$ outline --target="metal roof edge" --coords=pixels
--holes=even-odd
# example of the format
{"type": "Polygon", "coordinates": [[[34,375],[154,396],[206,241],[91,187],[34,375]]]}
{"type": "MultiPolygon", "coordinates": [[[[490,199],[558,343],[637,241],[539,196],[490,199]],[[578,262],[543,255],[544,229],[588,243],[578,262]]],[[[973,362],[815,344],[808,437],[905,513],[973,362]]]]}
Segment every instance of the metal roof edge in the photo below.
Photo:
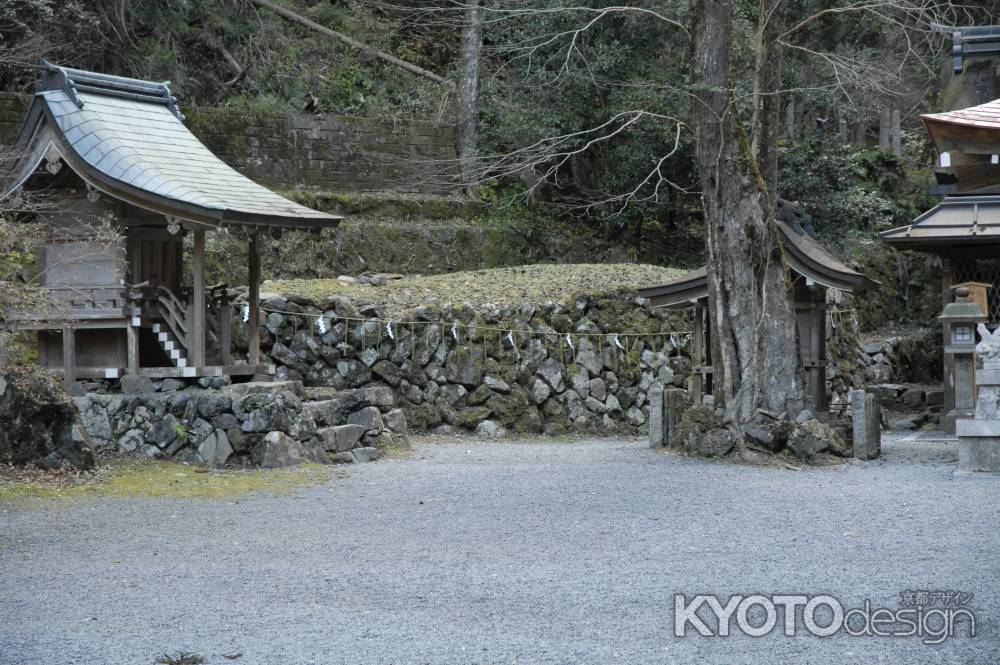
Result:
{"type": "MultiPolygon", "coordinates": [[[[801,247],[794,237],[797,233],[784,220],[775,221],[783,237],[786,263],[798,274],[825,286],[854,293],[859,293],[879,288],[881,283],[845,265],[843,270],[835,266],[827,265],[801,247]]],[[[654,303],[653,307],[669,307],[691,301],[694,296],[699,297],[703,289],[707,294],[707,272],[704,266],[663,284],[638,289],[640,296],[660,301],[654,303]]],[[[813,245],[812,250],[838,264],[844,264],[827,251],[819,242],[806,235],[800,235],[804,239],[808,239],[813,245]]]]}
{"type": "Polygon", "coordinates": [[[42,59],[42,64],[47,70],[46,75],[37,82],[36,93],[52,90],[63,90],[78,107],[83,108],[84,103],[78,96],[79,91],[102,95],[132,99],[166,106],[174,116],[183,122],[185,118],[179,107],[177,98],[173,96],[169,82],[155,82],[70,68],[58,65],[42,59]]]}
{"type": "MultiPolygon", "coordinates": [[[[45,96],[36,96],[41,112],[35,124],[35,131],[42,117],[52,126],[54,138],[61,156],[70,168],[92,186],[108,195],[156,213],[176,217],[194,222],[219,226],[226,224],[310,229],[331,228],[337,226],[344,217],[316,211],[318,216],[312,218],[290,215],[259,214],[236,210],[209,208],[163,196],[121,181],[96,168],[84,160],[64,137],[48,106],[45,96]]],[[[290,201],[288,205],[300,205],[290,201]]],[[[8,196],[16,187],[7,192],[8,196]]]]}

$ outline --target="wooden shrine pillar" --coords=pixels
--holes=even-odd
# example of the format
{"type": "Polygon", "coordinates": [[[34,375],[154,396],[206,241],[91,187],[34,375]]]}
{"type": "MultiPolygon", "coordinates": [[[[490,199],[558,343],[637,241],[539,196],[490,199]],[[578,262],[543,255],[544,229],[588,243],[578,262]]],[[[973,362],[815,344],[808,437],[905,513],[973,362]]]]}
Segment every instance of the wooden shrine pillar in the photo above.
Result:
{"type": "MultiPolygon", "coordinates": [[[[127,293],[126,305],[130,319],[129,324],[126,328],[126,362],[128,372],[132,374],[138,373],[139,365],[139,333],[141,325],[143,289],[137,284],[129,287],[127,293]]],[[[140,242],[134,233],[129,236],[130,253],[131,258],[128,262],[132,277],[139,273],[136,269],[136,258],[140,255],[139,248],[140,242]]]]}
{"type": "Polygon", "coordinates": [[[220,352],[221,364],[225,366],[231,365],[231,328],[232,306],[224,295],[219,308],[218,321],[218,340],[220,352]]]}
{"type": "Polygon", "coordinates": [[[692,405],[701,406],[703,396],[712,392],[712,368],[708,350],[710,343],[710,331],[707,322],[707,306],[703,300],[695,303],[693,310],[692,353],[692,370],[689,381],[689,399],[692,405]]]}
{"type": "Polygon", "coordinates": [[[206,359],[206,296],[204,267],[205,269],[205,229],[199,228],[194,231],[193,240],[192,270],[193,282],[192,305],[192,315],[190,322],[188,351],[192,367],[204,367],[206,359]]]}
{"type": "MultiPolygon", "coordinates": [[[[953,287],[955,283],[956,273],[958,266],[958,259],[949,257],[942,257],[941,281],[942,295],[942,309],[953,301],[954,293],[953,287]]],[[[942,376],[945,377],[943,413],[948,413],[955,409],[955,398],[954,387],[948,385],[947,377],[953,376],[954,368],[954,354],[942,353],[942,376]]],[[[950,343],[948,327],[943,325],[941,331],[943,348],[947,347],[950,343]]]]}
{"type": "Polygon", "coordinates": [[[806,406],[818,415],[828,411],[828,400],[826,390],[826,337],[827,327],[826,288],[801,277],[795,283],[794,296],[798,327],[800,359],[804,368],[806,381],[805,389],[806,406]]]}
{"type": "Polygon", "coordinates": [[[259,233],[253,230],[249,235],[248,260],[248,305],[249,313],[247,325],[248,355],[248,364],[252,366],[260,365],[260,312],[259,308],[261,275],[259,249],[259,233]]]}
{"type": "Polygon", "coordinates": [[[68,385],[76,380],[75,372],[76,366],[76,356],[75,333],[73,328],[69,327],[63,327],[62,332],[63,365],[64,367],[64,383],[68,385]]]}
{"type": "Polygon", "coordinates": [[[139,364],[139,354],[138,331],[138,327],[131,323],[126,327],[127,349],[127,366],[128,372],[134,374],[138,372],[139,364]]]}

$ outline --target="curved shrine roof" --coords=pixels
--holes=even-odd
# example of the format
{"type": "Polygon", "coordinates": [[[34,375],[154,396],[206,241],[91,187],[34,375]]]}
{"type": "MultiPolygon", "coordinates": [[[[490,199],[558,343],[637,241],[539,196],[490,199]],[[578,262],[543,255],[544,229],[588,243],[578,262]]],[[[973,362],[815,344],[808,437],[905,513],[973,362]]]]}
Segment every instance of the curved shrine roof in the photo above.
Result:
{"type": "Polygon", "coordinates": [[[336,226],[341,217],[317,211],[291,201],[250,180],[215,156],[186,126],[168,85],[53,66],[39,85],[15,145],[14,181],[5,185],[3,195],[10,195],[36,171],[52,147],[69,167],[94,188],[145,209],[186,220],[219,226],[228,224],[309,228],[336,226]]]}

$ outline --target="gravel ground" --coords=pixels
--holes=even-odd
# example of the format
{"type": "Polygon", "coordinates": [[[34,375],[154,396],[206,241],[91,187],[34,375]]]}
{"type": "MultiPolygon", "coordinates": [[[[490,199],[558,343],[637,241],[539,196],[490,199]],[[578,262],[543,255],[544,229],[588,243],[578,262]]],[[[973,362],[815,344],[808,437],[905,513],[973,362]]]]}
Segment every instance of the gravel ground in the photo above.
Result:
{"type": "Polygon", "coordinates": [[[892,438],[884,461],[796,471],[709,462],[646,450],[642,442],[606,439],[561,443],[422,443],[411,458],[386,460],[349,469],[344,476],[289,496],[250,496],[238,501],[95,499],[62,506],[0,513],[0,664],[151,664],[159,654],[189,651],[205,656],[206,662],[271,665],[394,663],[719,663],[944,663],[983,664],[1000,662],[1000,481],[952,480],[956,445],[911,436],[892,438]],[[911,589],[972,591],[978,637],[959,636],[939,646],[924,646],[918,638],[784,636],[779,628],[766,638],[673,636],[673,594],[832,593],[854,608],[870,597],[874,606],[899,608],[900,592],[911,589]]]}

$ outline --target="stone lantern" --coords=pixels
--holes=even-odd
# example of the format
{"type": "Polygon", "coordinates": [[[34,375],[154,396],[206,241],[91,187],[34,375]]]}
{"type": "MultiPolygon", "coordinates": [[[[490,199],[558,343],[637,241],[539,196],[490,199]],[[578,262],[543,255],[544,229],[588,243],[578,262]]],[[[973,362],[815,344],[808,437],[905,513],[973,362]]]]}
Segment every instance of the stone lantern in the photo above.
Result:
{"type": "Polygon", "coordinates": [[[955,421],[960,418],[972,418],[975,407],[975,367],[976,325],[985,322],[988,318],[978,304],[970,300],[968,287],[956,288],[956,301],[946,305],[939,319],[943,324],[945,345],[944,382],[946,412],[941,421],[943,428],[950,433],[955,433],[955,421]]]}

